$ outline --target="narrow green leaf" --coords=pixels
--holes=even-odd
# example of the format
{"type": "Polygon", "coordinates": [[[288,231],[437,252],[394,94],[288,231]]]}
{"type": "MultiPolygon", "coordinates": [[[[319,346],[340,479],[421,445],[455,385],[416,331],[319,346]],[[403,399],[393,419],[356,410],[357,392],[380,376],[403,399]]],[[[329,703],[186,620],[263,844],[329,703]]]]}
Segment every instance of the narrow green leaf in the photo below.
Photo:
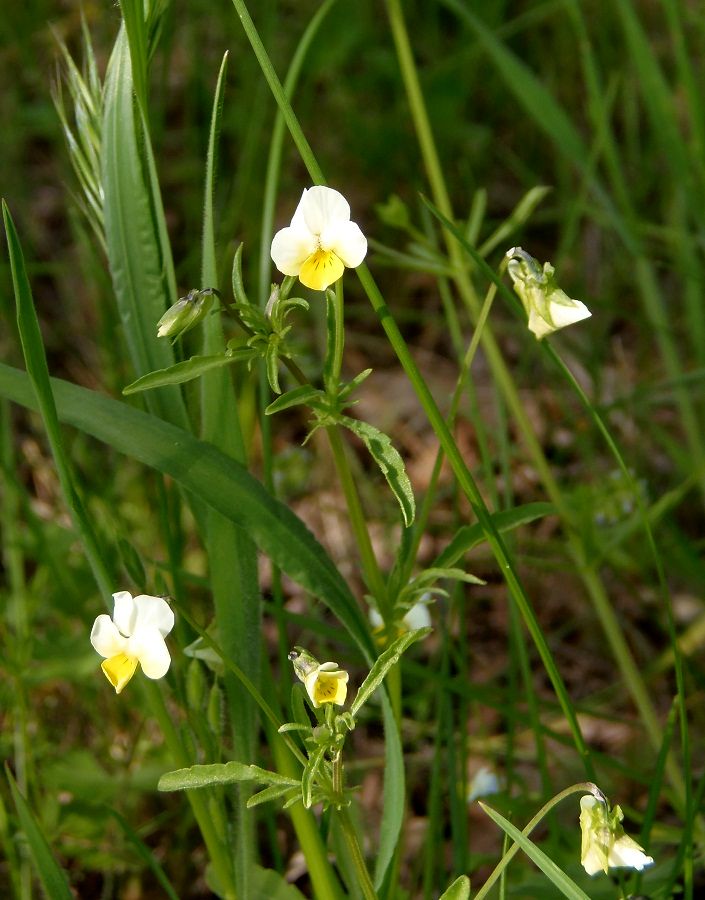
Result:
{"type": "Polygon", "coordinates": [[[7,240],[16,306],[17,324],[27,371],[31,384],[30,390],[36,402],[36,408],[40,411],[56,467],[63,495],[71,514],[74,525],[82,540],[92,571],[103,595],[107,598],[112,590],[110,575],[107,570],[95,530],[90,524],[82,501],[75,488],[70,462],[65,451],[38,320],[28,279],[22,249],[9,209],[3,200],[2,205],[3,219],[7,240]]]}
{"type": "MultiPolygon", "coordinates": [[[[184,487],[247,532],[255,543],[288,575],[324,602],[348,631],[368,661],[373,659],[372,643],[366,621],[348,586],[324,549],[300,519],[285,505],[274,499],[244,467],[209,444],[198,440],[187,432],[128,405],[58,379],[51,381],[59,419],[106,443],[123,453],[175,478],[184,487]]],[[[38,404],[26,374],[0,363],[0,395],[31,409],[38,409],[38,404]]]]}
{"type": "Polygon", "coordinates": [[[470,879],[466,875],[462,875],[451,884],[438,900],[469,900],[471,887],[470,879]]]}
{"type": "Polygon", "coordinates": [[[148,45],[147,32],[144,14],[145,9],[143,0],[120,0],[120,5],[127,35],[131,59],[135,94],[142,109],[145,114],[148,108],[147,99],[147,77],[148,45]]]}
{"type": "Polygon", "coordinates": [[[526,854],[534,863],[556,886],[570,900],[591,900],[555,863],[552,859],[510,822],[499,813],[478,800],[479,804],[487,814],[526,854]]]}
{"type": "Polygon", "coordinates": [[[290,799],[294,798],[299,799],[301,796],[301,784],[297,783],[294,787],[278,785],[271,785],[256,793],[249,797],[246,804],[248,809],[265,803],[283,798],[290,799]]]}
{"type": "Polygon", "coordinates": [[[308,809],[312,805],[316,779],[319,771],[324,759],[327,747],[321,746],[315,749],[311,754],[303,773],[301,783],[303,803],[304,807],[308,809]]]}
{"type": "Polygon", "coordinates": [[[163,792],[172,791],[198,789],[211,786],[258,780],[251,766],[235,761],[226,763],[205,765],[197,765],[168,772],[161,776],[158,783],[158,790],[163,792]]]}
{"type": "Polygon", "coordinates": [[[66,876],[56,861],[39,824],[28,804],[20,792],[7,765],[5,771],[23,832],[26,838],[32,859],[46,896],[52,900],[72,900],[73,894],[70,889],[66,876]]]}
{"type": "Polygon", "coordinates": [[[406,527],[412,524],[415,514],[415,502],[411,484],[406,473],[402,458],[387,435],[368,423],[345,416],[340,416],[338,421],[361,439],[379,467],[398,501],[400,506],[404,523],[406,527]]]}
{"type": "Polygon", "coordinates": [[[207,356],[193,356],[186,360],[164,369],[153,372],[145,375],[123,388],[122,395],[128,395],[167,385],[185,383],[215,369],[235,363],[248,361],[257,355],[255,351],[248,348],[227,353],[207,356]]]}
{"type": "MultiPolygon", "coordinates": [[[[433,564],[433,568],[445,568],[454,564],[466,553],[486,540],[486,536],[482,528],[478,523],[460,528],[449,544],[436,559],[433,564]]],[[[537,502],[522,505],[512,509],[493,514],[492,519],[498,532],[503,533],[546,516],[555,514],[556,510],[552,504],[543,502],[537,502]]]]}
{"type": "Polygon", "coordinates": [[[360,687],[350,708],[350,713],[355,716],[366,702],[380,685],[391,667],[397,663],[406,649],[414,642],[421,639],[431,632],[432,628],[426,627],[407,632],[395,640],[377,659],[360,687]]]}
{"type": "MultiPolygon", "coordinates": [[[[158,191],[150,164],[145,165],[143,152],[149,142],[143,133],[141,142],[136,129],[131,62],[125,29],[118,36],[108,65],[104,93],[104,110],[102,128],[102,161],[105,235],[111,274],[118,307],[133,367],[137,376],[171,367],[175,361],[169,342],[157,340],[156,324],[164,312],[176,299],[168,275],[173,269],[168,248],[163,245],[157,209],[164,215],[159,202],[155,207],[158,191]],[[149,186],[145,179],[145,166],[150,179],[149,186]]],[[[182,398],[177,388],[172,386],[148,398],[148,407],[161,417],[184,428],[188,428],[188,419],[182,398]]]]}
{"type": "Polygon", "coordinates": [[[445,579],[461,581],[465,583],[480,585],[486,584],[485,581],[461,569],[449,567],[432,567],[423,572],[419,579],[428,580],[436,580],[445,579]]]}
{"type": "Polygon", "coordinates": [[[265,357],[267,377],[270,387],[275,394],[281,394],[281,389],[279,383],[278,370],[279,360],[276,343],[270,342],[267,346],[265,357]]]}
{"type": "Polygon", "coordinates": [[[323,395],[320,390],[310,385],[301,385],[283,394],[268,405],[265,411],[266,415],[271,415],[292,407],[300,405],[312,405],[313,401],[322,399],[323,395]]]}

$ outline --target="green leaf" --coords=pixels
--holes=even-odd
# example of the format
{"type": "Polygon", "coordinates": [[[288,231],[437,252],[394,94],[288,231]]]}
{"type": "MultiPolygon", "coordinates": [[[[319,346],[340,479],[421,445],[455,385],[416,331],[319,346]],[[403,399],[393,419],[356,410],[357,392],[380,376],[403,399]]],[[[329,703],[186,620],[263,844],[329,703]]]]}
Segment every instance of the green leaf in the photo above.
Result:
{"type": "Polygon", "coordinates": [[[172,771],[164,774],[159,780],[158,791],[170,791],[198,789],[211,786],[243,782],[255,782],[279,785],[287,788],[297,786],[298,782],[277,773],[252,765],[248,765],[233,760],[227,763],[204,765],[197,765],[172,771]]]}
{"type": "Polygon", "coordinates": [[[279,382],[278,371],[279,362],[278,347],[278,343],[274,341],[270,340],[267,345],[265,356],[267,378],[272,391],[276,394],[281,394],[281,390],[279,382]]]}
{"type": "Polygon", "coordinates": [[[485,581],[459,568],[445,567],[432,567],[427,569],[414,581],[410,582],[410,586],[414,585],[417,580],[420,584],[427,581],[434,581],[442,579],[456,580],[471,584],[480,585],[486,584],[485,581]]]}
{"type": "Polygon", "coordinates": [[[309,758],[303,774],[301,783],[303,804],[306,809],[311,807],[313,800],[313,794],[316,784],[316,778],[323,762],[327,748],[326,744],[314,749],[309,758]]]}
{"type": "Polygon", "coordinates": [[[247,803],[247,808],[251,808],[262,804],[282,798],[291,799],[293,798],[300,799],[301,795],[301,784],[297,782],[296,786],[271,785],[248,798],[247,803]]]}
{"type": "Polygon", "coordinates": [[[121,393],[128,395],[166,385],[185,383],[196,378],[209,371],[234,363],[248,361],[257,356],[257,352],[249,348],[221,354],[202,356],[195,356],[167,368],[146,374],[125,387],[121,393]]]}
{"type": "Polygon", "coordinates": [[[340,416],[337,421],[358,436],[363,442],[382,472],[399,503],[406,528],[413,522],[415,514],[415,502],[412,488],[401,457],[388,436],[368,423],[345,416],[340,416]]]}
{"type": "Polygon", "coordinates": [[[268,405],[265,411],[266,415],[271,415],[292,407],[300,405],[310,405],[317,400],[322,400],[324,396],[320,390],[310,385],[301,385],[283,394],[268,405]]]}
{"type": "MultiPolygon", "coordinates": [[[[125,28],[118,35],[108,66],[104,91],[104,111],[102,127],[102,159],[105,235],[113,286],[133,368],[138,376],[172,366],[175,360],[169,342],[157,340],[156,324],[166,309],[176,300],[171,258],[163,227],[163,211],[144,128],[139,138],[135,120],[132,69],[125,28]]],[[[172,387],[148,399],[148,407],[163,419],[188,429],[188,418],[179,390],[172,387]]]]}
{"type": "Polygon", "coordinates": [[[466,875],[462,875],[451,884],[438,900],[469,900],[471,887],[470,879],[466,875]]]}
{"type": "Polygon", "coordinates": [[[431,632],[432,628],[426,627],[407,632],[398,638],[378,657],[358,691],[350,709],[351,715],[356,716],[361,708],[383,681],[389,669],[397,663],[405,650],[414,642],[421,639],[431,632]]]}
{"type": "Polygon", "coordinates": [[[20,792],[7,765],[5,771],[22,829],[26,838],[31,857],[45,893],[50,900],[73,900],[73,894],[70,889],[66,876],[56,861],[39,824],[28,804],[20,792]]]}
{"type": "Polygon", "coordinates": [[[252,875],[251,895],[247,900],[304,900],[304,895],[294,886],[290,884],[276,871],[254,865],[252,875]]]}
{"type": "MultiPolygon", "coordinates": [[[[185,488],[246,531],[257,545],[289,576],[323,601],[348,631],[368,661],[373,659],[373,646],[366,621],[347,584],[324,549],[304,524],[288,507],[271,496],[244,467],[211,445],[198,440],[187,432],[128,405],[58,379],[51,380],[59,418],[130,456],[174,478],[185,488]]],[[[38,409],[38,404],[26,374],[0,362],[0,395],[31,409],[38,409]]]]}
{"type": "Polygon", "coordinates": [[[534,863],[556,886],[570,900],[591,900],[555,863],[552,859],[510,822],[499,813],[478,800],[479,804],[487,814],[526,854],[534,863]]]}
{"type": "MultiPolygon", "coordinates": [[[[546,516],[556,514],[556,509],[551,503],[537,502],[527,504],[493,514],[492,519],[498,532],[503,533],[546,516]]],[[[486,536],[480,524],[474,524],[460,529],[449,544],[436,559],[433,564],[432,568],[442,569],[451,566],[467,552],[486,540],[486,536]]]]}

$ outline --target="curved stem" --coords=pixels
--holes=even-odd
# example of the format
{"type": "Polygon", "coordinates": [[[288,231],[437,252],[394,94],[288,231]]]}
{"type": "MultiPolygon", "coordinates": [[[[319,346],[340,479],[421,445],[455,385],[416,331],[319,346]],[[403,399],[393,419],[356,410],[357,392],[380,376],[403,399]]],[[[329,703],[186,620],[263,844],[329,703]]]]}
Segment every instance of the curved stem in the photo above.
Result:
{"type": "MultiPolygon", "coordinates": [[[[528,837],[541,820],[559,803],[568,796],[577,793],[599,793],[601,798],[602,795],[598,788],[591,782],[584,782],[575,784],[563,790],[548,801],[530,821],[521,833],[528,837]]],[[[515,843],[504,855],[498,864],[475,896],[473,900],[482,900],[505,870],[509,863],[519,850],[519,845],[515,843]]]]}

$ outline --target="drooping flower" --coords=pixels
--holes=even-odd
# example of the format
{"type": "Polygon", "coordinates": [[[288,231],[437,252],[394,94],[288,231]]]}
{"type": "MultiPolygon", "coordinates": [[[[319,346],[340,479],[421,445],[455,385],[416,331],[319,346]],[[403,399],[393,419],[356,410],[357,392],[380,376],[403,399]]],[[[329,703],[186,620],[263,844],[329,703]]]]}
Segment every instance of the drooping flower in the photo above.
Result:
{"type": "Polygon", "coordinates": [[[581,863],[588,875],[593,875],[599,871],[607,873],[609,868],[628,867],[641,871],[645,867],[653,864],[653,858],[645,854],[642,847],[625,833],[621,824],[623,814],[619,806],[609,809],[606,803],[589,794],[581,798],[580,824],[582,837],[581,850],[581,863]]]}
{"type": "Polygon", "coordinates": [[[500,789],[500,783],[498,777],[489,767],[483,766],[475,774],[468,785],[467,802],[471,803],[478,799],[495,794],[499,793],[500,789]]]}
{"type": "Polygon", "coordinates": [[[344,705],[347,693],[347,685],[349,678],[348,672],[338,668],[337,663],[329,661],[321,664],[309,653],[301,647],[296,647],[289,654],[289,658],[293,663],[295,674],[303,682],[313,706],[317,708],[326,703],[333,703],[340,706],[344,705]]]}
{"type": "Polygon", "coordinates": [[[277,232],[272,240],[271,257],[278,270],[285,275],[297,276],[304,285],[315,290],[324,290],[342,276],[345,267],[354,268],[361,264],[367,252],[367,242],[358,225],[350,220],[350,206],[339,191],[323,186],[315,186],[304,190],[290,225],[277,232]]]}
{"type": "Polygon", "coordinates": [[[581,301],[573,300],[556,284],[554,276],[555,270],[549,262],[544,263],[543,270],[535,258],[518,246],[507,251],[508,269],[515,291],[520,298],[528,316],[528,327],[539,341],[548,334],[589,317],[591,313],[581,301]]]}
{"type": "Polygon", "coordinates": [[[153,680],[165,676],[170,664],[170,656],[164,639],[174,626],[174,614],[169,605],[162,597],[139,595],[134,598],[125,590],[113,594],[114,610],[112,619],[106,614],[99,615],[94,622],[90,637],[93,647],[104,659],[101,668],[118,695],[132,678],[139,662],[145,675],[153,680]]]}

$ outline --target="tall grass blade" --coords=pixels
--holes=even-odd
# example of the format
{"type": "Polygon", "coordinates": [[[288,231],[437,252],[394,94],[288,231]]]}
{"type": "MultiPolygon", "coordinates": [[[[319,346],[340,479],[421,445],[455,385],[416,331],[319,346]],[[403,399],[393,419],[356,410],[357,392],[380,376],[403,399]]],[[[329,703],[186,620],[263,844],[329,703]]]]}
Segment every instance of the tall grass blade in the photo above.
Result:
{"type": "MultiPolygon", "coordinates": [[[[155,195],[153,165],[145,155],[148,142],[144,132],[138,129],[135,114],[131,61],[125,29],[118,36],[109,62],[104,91],[104,111],[102,133],[102,157],[105,235],[112,280],[133,368],[138,376],[173,365],[175,361],[170,345],[156,336],[156,324],[168,306],[176,301],[171,258],[162,236],[160,204],[155,205],[155,195]]],[[[182,427],[189,427],[186,411],[178,387],[165,387],[146,399],[149,408],[162,418],[182,427]]]]}
{"type": "MultiPolygon", "coordinates": [[[[239,464],[212,446],[195,438],[187,432],[135,408],[59,379],[51,379],[59,419],[163,473],[171,476],[188,490],[248,532],[257,546],[294,580],[325,603],[348,631],[370,664],[375,656],[367,624],[345,581],[324,549],[304,524],[288,507],[271,497],[259,482],[239,464]]],[[[0,363],[0,395],[31,409],[39,408],[27,376],[23,372],[0,363]]]]}
{"type": "Polygon", "coordinates": [[[26,801],[20,792],[7,766],[5,771],[22,829],[27,840],[32,860],[34,864],[45,894],[49,900],[72,900],[73,894],[69,887],[68,881],[65,874],[56,861],[40,825],[26,801]]]}

